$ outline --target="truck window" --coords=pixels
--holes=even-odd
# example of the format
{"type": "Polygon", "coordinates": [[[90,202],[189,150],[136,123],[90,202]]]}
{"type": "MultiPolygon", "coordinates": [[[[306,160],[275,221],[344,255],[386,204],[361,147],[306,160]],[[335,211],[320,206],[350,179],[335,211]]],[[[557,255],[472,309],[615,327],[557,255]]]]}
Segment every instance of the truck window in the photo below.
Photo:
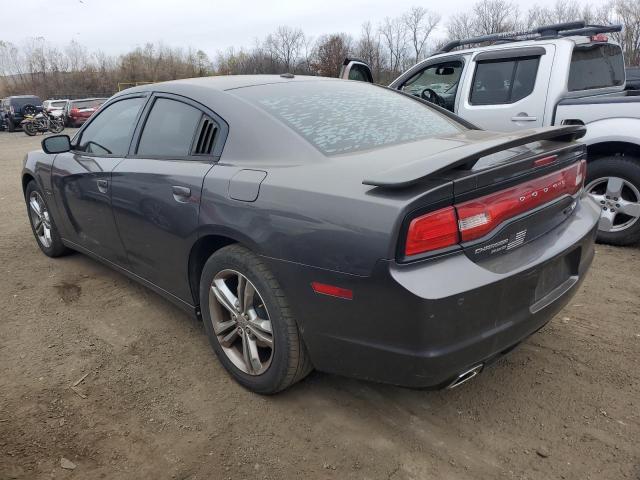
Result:
{"type": "Polygon", "coordinates": [[[420,97],[422,92],[426,89],[431,89],[442,99],[445,107],[450,111],[454,111],[456,94],[463,68],[463,63],[460,61],[450,61],[448,62],[431,65],[420,71],[407,80],[405,84],[401,87],[402,91],[420,97]]]}
{"type": "Polygon", "coordinates": [[[475,71],[473,84],[470,96],[470,103],[474,105],[490,105],[514,103],[530,95],[534,89],[540,57],[520,57],[516,59],[504,59],[478,62],[475,71]]]}
{"type": "Polygon", "coordinates": [[[583,45],[576,45],[573,50],[570,67],[568,83],[568,91],[576,91],[619,86],[623,84],[625,78],[623,57],[621,49],[618,45],[605,43],[583,45]]]}

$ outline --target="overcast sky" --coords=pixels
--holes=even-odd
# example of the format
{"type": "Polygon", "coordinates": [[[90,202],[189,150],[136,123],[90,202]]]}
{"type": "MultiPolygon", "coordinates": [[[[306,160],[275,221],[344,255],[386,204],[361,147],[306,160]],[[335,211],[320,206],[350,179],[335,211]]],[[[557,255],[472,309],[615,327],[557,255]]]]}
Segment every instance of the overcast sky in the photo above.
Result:
{"type": "MultiPolygon", "coordinates": [[[[443,0],[423,2],[412,0],[238,0],[225,2],[212,0],[0,0],[2,4],[0,16],[11,20],[4,20],[0,29],[0,39],[18,43],[29,37],[40,36],[60,46],[74,39],[92,50],[100,49],[110,54],[122,53],[149,42],[162,42],[166,45],[200,48],[213,57],[218,50],[223,50],[230,46],[251,46],[256,38],[261,39],[280,25],[299,27],[307,34],[315,37],[324,33],[345,32],[357,36],[364,21],[369,20],[375,25],[387,16],[398,16],[415,4],[439,11],[445,19],[450,14],[469,9],[474,0],[443,0]]],[[[524,12],[531,4],[554,5],[556,0],[516,1],[524,12]]],[[[590,4],[601,5],[605,0],[592,0],[590,4]]]]}

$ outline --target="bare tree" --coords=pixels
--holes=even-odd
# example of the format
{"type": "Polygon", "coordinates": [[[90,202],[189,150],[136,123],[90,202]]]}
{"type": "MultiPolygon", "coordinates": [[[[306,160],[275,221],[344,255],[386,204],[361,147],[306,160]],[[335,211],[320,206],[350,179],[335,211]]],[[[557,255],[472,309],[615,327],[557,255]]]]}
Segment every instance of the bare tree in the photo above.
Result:
{"type": "Polygon", "coordinates": [[[267,36],[265,43],[266,47],[275,58],[282,63],[286,71],[291,71],[295,65],[304,42],[304,34],[301,29],[296,29],[286,26],[280,26],[275,32],[267,36]]]}
{"type": "Polygon", "coordinates": [[[477,30],[477,25],[475,21],[474,16],[466,12],[456,14],[452,15],[447,24],[447,32],[449,40],[463,39],[477,36],[479,34],[477,30]]]}
{"type": "Polygon", "coordinates": [[[367,63],[370,67],[375,81],[379,81],[381,76],[383,58],[382,60],[380,37],[379,33],[375,32],[370,21],[366,21],[361,28],[361,34],[356,47],[356,55],[367,63]]]}
{"type": "Polygon", "coordinates": [[[507,0],[482,0],[473,5],[473,13],[476,18],[475,20],[476,30],[479,35],[487,35],[495,33],[511,31],[518,28],[518,21],[519,13],[517,5],[507,0]]]}
{"type": "Polygon", "coordinates": [[[403,15],[403,20],[407,29],[414,52],[414,63],[417,63],[422,57],[427,40],[442,19],[440,14],[419,6],[415,6],[403,15]]]}
{"type": "Polygon", "coordinates": [[[389,68],[393,74],[399,74],[402,67],[406,56],[407,46],[407,31],[406,26],[402,18],[392,18],[386,17],[379,28],[380,35],[389,54],[389,68]]]}

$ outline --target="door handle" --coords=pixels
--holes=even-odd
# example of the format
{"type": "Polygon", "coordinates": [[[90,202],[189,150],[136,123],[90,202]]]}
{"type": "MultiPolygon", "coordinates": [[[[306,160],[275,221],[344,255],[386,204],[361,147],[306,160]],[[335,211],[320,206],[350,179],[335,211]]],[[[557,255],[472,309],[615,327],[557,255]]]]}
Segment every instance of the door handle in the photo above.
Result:
{"type": "Polygon", "coordinates": [[[108,181],[103,179],[98,179],[97,182],[98,190],[102,193],[107,193],[108,191],[108,181]]]}
{"type": "Polygon", "coordinates": [[[521,121],[525,122],[530,121],[537,121],[537,117],[533,116],[529,116],[525,113],[521,113],[517,115],[512,117],[511,116],[511,120],[515,122],[521,121]]]}
{"type": "Polygon", "coordinates": [[[191,189],[187,187],[179,186],[172,186],[172,193],[174,198],[177,202],[184,203],[188,201],[191,196],[191,189]]]}

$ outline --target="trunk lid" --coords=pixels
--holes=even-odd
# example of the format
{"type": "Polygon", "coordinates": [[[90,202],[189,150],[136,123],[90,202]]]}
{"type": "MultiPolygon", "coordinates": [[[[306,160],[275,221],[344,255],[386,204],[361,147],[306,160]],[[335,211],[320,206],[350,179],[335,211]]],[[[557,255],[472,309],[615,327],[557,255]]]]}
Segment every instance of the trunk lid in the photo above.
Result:
{"type": "Polygon", "coordinates": [[[477,133],[482,139],[452,148],[366,176],[363,184],[375,187],[373,191],[394,195],[406,190],[411,191],[439,183],[448,185],[449,196],[434,203],[428,195],[408,204],[400,229],[396,259],[404,263],[462,250],[473,260],[479,262],[488,257],[509,252],[549,232],[570,216],[575,207],[585,174],[585,147],[573,141],[585,134],[584,127],[571,126],[562,128],[546,128],[505,134],[477,133]]]}

